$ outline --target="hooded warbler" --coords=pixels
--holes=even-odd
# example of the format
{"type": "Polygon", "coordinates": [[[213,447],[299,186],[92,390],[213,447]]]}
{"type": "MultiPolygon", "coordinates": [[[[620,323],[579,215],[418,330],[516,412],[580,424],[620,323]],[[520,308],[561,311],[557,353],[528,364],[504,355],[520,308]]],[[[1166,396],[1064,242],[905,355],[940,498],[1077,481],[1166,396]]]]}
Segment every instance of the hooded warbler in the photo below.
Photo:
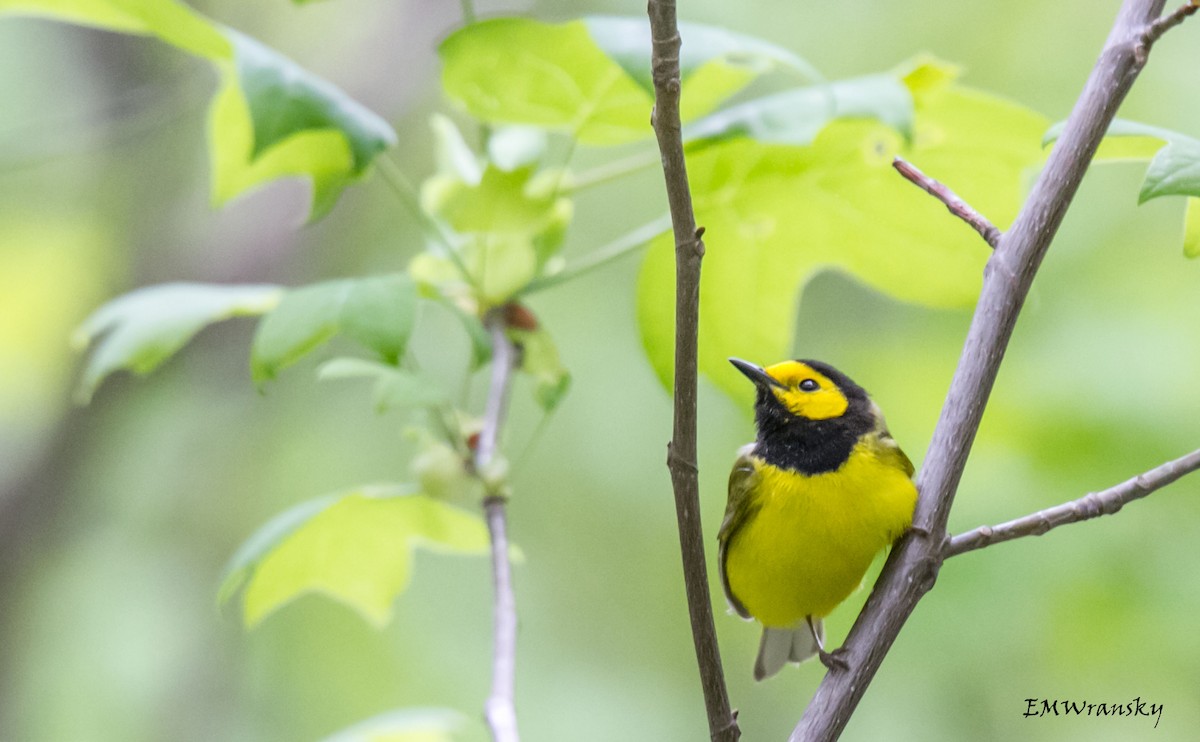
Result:
{"type": "Polygon", "coordinates": [[[912,464],[888,432],[882,413],[863,388],[828,364],[809,360],[786,361],[764,368],[733,357],[730,361],[756,385],[756,441],[741,448],[729,479],[727,509],[718,535],[720,572],[727,601],[742,618],[759,620],[764,630],[753,672],[757,681],[774,674],[788,661],[799,663],[817,654],[828,668],[840,661],[824,649],[823,618],[858,588],[874,557],[910,527],[917,497],[912,464]]]}

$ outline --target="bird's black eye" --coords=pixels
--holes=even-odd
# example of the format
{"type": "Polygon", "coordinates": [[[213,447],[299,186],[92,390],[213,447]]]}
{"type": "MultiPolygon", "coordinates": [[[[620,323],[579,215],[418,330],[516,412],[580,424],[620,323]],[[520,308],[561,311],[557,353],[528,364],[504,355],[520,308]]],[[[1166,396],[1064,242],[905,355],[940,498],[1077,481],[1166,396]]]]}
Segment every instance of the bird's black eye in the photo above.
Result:
{"type": "Polygon", "coordinates": [[[807,392],[812,392],[818,390],[819,386],[818,382],[810,378],[801,381],[798,386],[800,390],[807,392]]]}

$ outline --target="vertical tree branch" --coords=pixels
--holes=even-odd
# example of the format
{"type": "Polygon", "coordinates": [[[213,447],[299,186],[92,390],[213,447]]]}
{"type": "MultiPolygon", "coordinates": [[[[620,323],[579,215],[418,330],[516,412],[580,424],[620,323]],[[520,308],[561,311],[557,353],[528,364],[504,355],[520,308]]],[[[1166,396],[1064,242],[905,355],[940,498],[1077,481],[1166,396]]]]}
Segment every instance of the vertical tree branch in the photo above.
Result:
{"type": "Polygon", "coordinates": [[[986,267],[980,299],[919,480],[920,496],[914,518],[915,531],[897,545],[844,645],[848,670],[828,673],[790,737],[791,741],[832,740],[839,736],[908,616],[922,596],[932,587],[940,567],[948,514],[985,406],[1018,315],[1038,267],[1115,112],[1141,70],[1153,38],[1149,31],[1161,13],[1165,0],[1126,0],[1097,62],[1039,178],[1011,228],[1002,237],[986,267]]]}
{"type": "Polygon", "coordinates": [[[505,417],[511,377],[517,361],[516,350],[507,336],[503,311],[492,309],[485,318],[485,325],[491,335],[493,350],[491,382],[485,410],[484,422],[474,456],[474,472],[484,482],[485,492],[483,505],[491,542],[494,591],[494,638],[492,688],[485,705],[485,717],[494,742],[519,742],[514,697],[515,656],[517,622],[506,528],[506,504],[505,477],[496,467],[499,435],[505,417]]]}
{"type": "Polygon", "coordinates": [[[674,371],[674,427],[668,450],[668,462],[674,493],[689,615],[708,718],[711,739],[733,742],[741,736],[729,702],[714,625],[708,581],[700,510],[697,461],[697,348],[700,272],[703,253],[702,229],[696,227],[683,152],[679,106],[680,90],[679,37],[674,0],[650,0],[648,8],[652,38],[652,68],[656,102],[651,120],[659,146],[676,247],[676,341],[674,371]]]}

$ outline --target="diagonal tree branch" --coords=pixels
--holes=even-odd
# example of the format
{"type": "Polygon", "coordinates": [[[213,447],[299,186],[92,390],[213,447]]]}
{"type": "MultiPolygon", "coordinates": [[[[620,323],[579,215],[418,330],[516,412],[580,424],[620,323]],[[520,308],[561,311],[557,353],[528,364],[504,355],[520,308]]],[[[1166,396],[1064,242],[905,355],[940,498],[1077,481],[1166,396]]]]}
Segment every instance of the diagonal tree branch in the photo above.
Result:
{"type": "Polygon", "coordinates": [[[1155,39],[1151,30],[1162,12],[1164,0],[1125,0],[1103,49],[1048,161],[1011,228],[1003,235],[986,268],[979,302],[918,482],[920,494],[914,518],[914,530],[897,544],[843,647],[848,669],[828,673],[789,738],[793,742],[837,739],[909,615],[935,582],[943,557],[941,552],[949,511],[985,407],[1018,316],[1035,275],[1108,125],[1145,63],[1148,50],[1155,39]]]}
{"type": "Polygon", "coordinates": [[[994,526],[983,526],[953,537],[946,542],[942,552],[944,559],[1003,542],[1027,536],[1040,535],[1060,526],[1116,513],[1127,503],[1142,498],[1200,468],[1200,449],[1102,491],[1091,493],[1072,501],[994,526]]]}
{"type": "Polygon", "coordinates": [[[512,373],[517,364],[516,350],[506,333],[503,309],[492,309],[485,318],[485,325],[491,337],[493,349],[492,374],[482,429],[475,451],[473,466],[475,473],[484,484],[485,494],[483,505],[491,542],[494,591],[494,638],[492,688],[485,705],[484,714],[494,742],[519,742],[514,699],[515,655],[517,624],[515,601],[512,586],[506,523],[507,494],[503,474],[497,474],[497,455],[499,435],[505,418],[512,373]]]}
{"type": "Polygon", "coordinates": [[[713,741],[735,742],[741,735],[730,705],[716,639],[700,515],[697,456],[697,348],[700,271],[704,245],[694,215],[684,159],[679,108],[680,90],[680,41],[674,0],[649,0],[648,11],[652,40],[652,69],[656,103],[651,118],[659,146],[676,247],[676,339],[674,377],[674,428],[668,448],[668,466],[672,479],[690,620],[711,736],[713,741]]]}
{"type": "Polygon", "coordinates": [[[1001,231],[982,215],[946,186],[934,179],[929,177],[913,165],[897,155],[893,161],[893,167],[905,178],[919,187],[944,204],[951,214],[961,219],[974,229],[993,249],[997,246],[1002,236],[1001,231]]]}

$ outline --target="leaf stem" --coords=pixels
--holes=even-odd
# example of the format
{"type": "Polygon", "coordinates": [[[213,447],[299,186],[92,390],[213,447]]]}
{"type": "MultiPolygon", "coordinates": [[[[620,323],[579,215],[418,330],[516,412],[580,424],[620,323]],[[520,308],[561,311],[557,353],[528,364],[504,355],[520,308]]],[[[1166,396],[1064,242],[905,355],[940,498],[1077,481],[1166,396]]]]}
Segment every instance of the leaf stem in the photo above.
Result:
{"type": "Polygon", "coordinates": [[[566,282],[619,259],[639,249],[656,236],[671,228],[670,214],[664,214],[658,218],[641,226],[586,254],[586,255],[557,273],[541,277],[533,281],[522,293],[529,294],[566,282]]]}
{"type": "Polygon", "coordinates": [[[464,262],[452,238],[441,224],[421,208],[417,190],[398,165],[385,155],[377,158],[380,173],[384,180],[397,196],[400,202],[417,222],[420,230],[426,240],[441,247],[441,251],[454,265],[468,284],[477,287],[474,279],[464,262]]]}
{"type": "Polygon", "coordinates": [[[563,187],[561,192],[567,194],[574,193],[624,177],[649,168],[659,163],[660,157],[656,151],[646,151],[604,164],[582,172],[572,177],[571,181],[563,187]]]}

